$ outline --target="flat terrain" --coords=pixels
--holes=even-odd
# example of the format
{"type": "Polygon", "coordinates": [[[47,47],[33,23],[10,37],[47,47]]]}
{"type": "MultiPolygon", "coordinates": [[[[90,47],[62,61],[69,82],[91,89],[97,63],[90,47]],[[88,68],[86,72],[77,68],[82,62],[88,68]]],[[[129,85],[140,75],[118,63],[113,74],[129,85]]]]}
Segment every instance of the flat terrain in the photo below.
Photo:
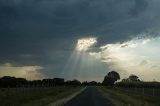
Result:
{"type": "Polygon", "coordinates": [[[44,106],[48,104],[56,101],[63,98],[67,97],[72,94],[79,91],[82,87],[67,87],[63,86],[61,87],[44,88],[16,88],[4,89],[0,89],[0,106],[44,106]]]}
{"type": "Polygon", "coordinates": [[[125,88],[113,88],[101,87],[97,87],[97,88],[101,93],[102,94],[107,98],[113,102],[111,103],[113,103],[117,106],[130,106],[128,105],[133,106],[160,106],[160,99],[156,94],[155,96],[151,95],[149,96],[147,93],[147,89],[145,93],[144,91],[145,94],[139,93],[141,92],[126,91],[125,88]]]}
{"type": "Polygon", "coordinates": [[[99,91],[94,87],[89,87],[87,88],[81,93],[74,98],[65,105],[66,106],[113,106],[113,105],[110,101],[103,97],[99,91]]]}

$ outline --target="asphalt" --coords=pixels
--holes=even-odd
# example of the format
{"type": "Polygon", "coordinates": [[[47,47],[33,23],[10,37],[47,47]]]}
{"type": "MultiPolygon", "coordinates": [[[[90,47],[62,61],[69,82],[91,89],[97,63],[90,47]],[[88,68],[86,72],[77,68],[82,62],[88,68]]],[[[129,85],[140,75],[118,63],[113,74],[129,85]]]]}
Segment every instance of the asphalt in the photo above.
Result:
{"type": "Polygon", "coordinates": [[[94,87],[87,87],[86,89],[74,98],[68,102],[65,106],[114,106],[109,100],[102,96],[102,94],[94,87]]]}

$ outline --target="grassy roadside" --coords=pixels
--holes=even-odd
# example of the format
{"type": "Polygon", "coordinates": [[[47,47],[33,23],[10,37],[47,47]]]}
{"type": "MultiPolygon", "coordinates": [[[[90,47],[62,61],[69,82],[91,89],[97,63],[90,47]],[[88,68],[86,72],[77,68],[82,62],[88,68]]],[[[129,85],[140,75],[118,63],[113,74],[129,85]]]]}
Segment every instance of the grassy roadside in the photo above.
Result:
{"type": "Polygon", "coordinates": [[[52,102],[54,102],[58,100],[66,97],[73,94],[74,93],[80,90],[83,87],[54,87],[56,88],[51,88],[31,89],[33,88],[29,89],[26,89],[22,91],[17,91],[17,92],[14,90],[4,91],[0,91],[0,100],[1,106],[43,106],[48,104],[52,102]]]}
{"type": "Polygon", "coordinates": [[[97,87],[97,88],[104,96],[110,100],[117,106],[160,106],[160,98],[145,96],[138,94],[131,93],[127,93],[121,90],[108,88],[104,87],[97,87]]]}

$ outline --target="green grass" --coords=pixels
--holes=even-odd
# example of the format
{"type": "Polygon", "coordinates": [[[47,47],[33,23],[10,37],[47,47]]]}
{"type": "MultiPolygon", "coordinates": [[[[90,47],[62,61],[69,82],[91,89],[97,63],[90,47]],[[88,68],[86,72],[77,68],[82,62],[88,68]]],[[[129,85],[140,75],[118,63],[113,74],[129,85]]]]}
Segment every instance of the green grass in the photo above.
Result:
{"type": "Polygon", "coordinates": [[[114,89],[103,87],[98,87],[97,89],[107,98],[113,102],[116,106],[160,106],[160,98],[156,97],[149,96],[145,96],[137,93],[128,93],[124,91],[117,89],[114,88],[114,89]]]}
{"type": "Polygon", "coordinates": [[[26,89],[28,88],[22,89],[0,89],[0,106],[43,106],[56,101],[63,98],[68,96],[80,90],[83,87],[55,87],[53,88],[30,88],[26,89]]]}

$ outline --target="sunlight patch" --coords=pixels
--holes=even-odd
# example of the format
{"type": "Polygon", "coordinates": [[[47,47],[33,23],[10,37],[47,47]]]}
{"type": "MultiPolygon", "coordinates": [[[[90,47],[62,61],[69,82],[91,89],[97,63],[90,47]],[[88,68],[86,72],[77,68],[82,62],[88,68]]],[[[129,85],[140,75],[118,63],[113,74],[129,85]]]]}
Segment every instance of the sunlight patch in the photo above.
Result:
{"type": "Polygon", "coordinates": [[[30,80],[41,79],[44,77],[41,73],[41,72],[43,69],[43,67],[39,66],[14,66],[10,63],[4,63],[6,64],[1,64],[0,67],[0,77],[5,76],[9,76],[20,77],[25,78],[30,80]]]}
{"type": "Polygon", "coordinates": [[[79,51],[86,51],[92,46],[97,43],[97,39],[93,37],[89,38],[83,38],[78,40],[77,43],[76,50],[79,51]]]}

